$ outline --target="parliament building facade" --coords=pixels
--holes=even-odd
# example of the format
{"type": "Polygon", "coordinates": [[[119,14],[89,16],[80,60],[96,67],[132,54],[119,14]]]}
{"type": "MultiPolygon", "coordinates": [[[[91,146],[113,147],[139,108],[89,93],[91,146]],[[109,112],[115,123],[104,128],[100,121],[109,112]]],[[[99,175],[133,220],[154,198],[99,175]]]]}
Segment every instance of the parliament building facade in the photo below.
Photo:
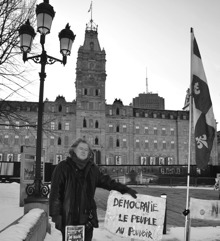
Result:
{"type": "MultiPolygon", "coordinates": [[[[85,138],[89,141],[94,152],[94,160],[97,164],[106,165],[186,165],[188,156],[189,130],[189,112],[181,110],[165,110],[164,105],[164,99],[156,94],[149,93],[141,94],[137,97],[133,98],[133,102],[130,106],[123,105],[123,101],[119,98],[115,100],[113,104],[107,104],[105,99],[106,71],[106,55],[105,50],[100,48],[97,27],[92,21],[87,27],[85,33],[85,37],[83,45],[79,47],[77,60],[75,85],[76,91],[76,99],[71,102],[67,102],[63,96],[58,96],[55,101],[45,100],[44,105],[43,130],[43,143],[42,145],[45,162],[50,162],[56,164],[64,159],[68,154],[69,149],[74,140],[80,137],[85,138]]],[[[0,149],[0,161],[20,161],[21,146],[36,146],[36,131],[38,102],[0,101],[1,110],[11,114],[1,118],[0,149]]],[[[215,139],[209,165],[218,165],[217,150],[217,138],[215,139]]],[[[191,163],[195,165],[194,150],[191,163]]]]}

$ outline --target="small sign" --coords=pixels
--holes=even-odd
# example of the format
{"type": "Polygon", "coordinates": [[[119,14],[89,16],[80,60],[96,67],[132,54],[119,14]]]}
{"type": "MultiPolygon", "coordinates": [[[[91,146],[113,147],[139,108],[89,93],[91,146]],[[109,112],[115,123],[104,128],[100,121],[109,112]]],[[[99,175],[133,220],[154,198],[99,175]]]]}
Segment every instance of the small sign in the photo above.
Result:
{"type": "Polygon", "coordinates": [[[75,226],[69,225],[71,226],[66,226],[65,231],[65,241],[84,241],[85,226],[83,225],[79,225],[75,226]]]}
{"type": "Polygon", "coordinates": [[[204,200],[200,199],[190,198],[190,218],[193,219],[199,219],[206,220],[219,221],[220,219],[220,201],[218,200],[204,200]]]}
{"type": "Polygon", "coordinates": [[[166,199],[159,197],[153,197],[153,196],[137,194],[136,200],[127,194],[123,195],[115,191],[111,191],[108,200],[107,205],[107,209],[105,217],[105,223],[104,225],[106,229],[118,236],[125,237],[132,239],[146,240],[151,240],[158,241],[162,239],[163,227],[165,211],[166,199]]]}

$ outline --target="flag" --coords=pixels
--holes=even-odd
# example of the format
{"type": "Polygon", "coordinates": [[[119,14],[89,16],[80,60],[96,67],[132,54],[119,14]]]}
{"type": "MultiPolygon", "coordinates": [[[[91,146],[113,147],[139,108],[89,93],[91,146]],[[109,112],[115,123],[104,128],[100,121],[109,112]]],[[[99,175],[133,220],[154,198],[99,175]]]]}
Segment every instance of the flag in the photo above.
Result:
{"type": "Polygon", "coordinates": [[[192,101],[193,109],[192,107],[193,115],[193,122],[194,130],[196,162],[198,168],[203,169],[207,167],[209,161],[215,135],[215,125],[216,127],[214,116],[211,98],[207,81],[206,76],[204,70],[202,61],[198,46],[192,30],[191,29],[192,37],[192,67],[191,65],[192,72],[191,85],[192,101]]]}
{"type": "Polygon", "coordinates": [[[88,11],[89,13],[92,9],[92,3],[91,1],[90,7],[88,11]]]}

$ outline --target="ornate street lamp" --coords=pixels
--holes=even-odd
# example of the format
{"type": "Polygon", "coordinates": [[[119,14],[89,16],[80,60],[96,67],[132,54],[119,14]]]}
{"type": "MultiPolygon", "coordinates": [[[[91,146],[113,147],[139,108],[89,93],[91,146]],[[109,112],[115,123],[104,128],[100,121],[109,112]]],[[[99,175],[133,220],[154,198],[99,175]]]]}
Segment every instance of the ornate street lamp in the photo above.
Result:
{"type": "Polygon", "coordinates": [[[48,186],[44,185],[41,180],[41,163],[42,141],[42,133],[43,105],[44,107],[43,101],[44,81],[46,77],[45,68],[46,64],[52,64],[56,62],[60,62],[65,66],[67,59],[67,55],[70,55],[71,51],[72,44],[75,38],[74,33],[70,29],[69,24],[67,24],[65,29],[64,29],[59,33],[60,47],[60,51],[64,58],[61,60],[48,55],[44,47],[45,40],[45,36],[50,33],[52,23],[55,13],[52,6],[50,5],[48,0],[44,0],[44,2],[36,6],[37,24],[37,32],[41,33],[40,40],[42,50],[41,54],[34,56],[28,57],[27,55],[31,50],[31,46],[34,38],[36,34],[33,28],[30,24],[29,20],[19,29],[20,43],[20,48],[23,53],[23,62],[27,61],[30,59],[37,63],[41,64],[41,72],[39,73],[40,79],[40,89],[39,94],[38,113],[37,136],[36,157],[36,161],[35,176],[34,183],[27,185],[26,191],[28,196],[41,197],[47,197],[49,190],[48,186]]]}

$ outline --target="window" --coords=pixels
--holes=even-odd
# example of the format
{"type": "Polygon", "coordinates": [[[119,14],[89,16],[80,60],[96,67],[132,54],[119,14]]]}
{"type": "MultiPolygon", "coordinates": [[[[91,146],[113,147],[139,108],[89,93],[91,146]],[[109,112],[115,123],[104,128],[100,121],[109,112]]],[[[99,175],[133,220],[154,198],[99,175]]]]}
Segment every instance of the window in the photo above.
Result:
{"type": "Polygon", "coordinates": [[[112,115],[112,109],[109,109],[109,115],[112,115]]]}
{"type": "Polygon", "coordinates": [[[5,121],[5,129],[9,129],[9,121],[5,121]]]}
{"type": "Polygon", "coordinates": [[[109,124],[109,132],[113,132],[113,125],[111,124],[109,124]]]}
{"type": "Polygon", "coordinates": [[[145,140],[145,149],[149,149],[149,141],[147,140],[145,140]]]}
{"type": "Polygon", "coordinates": [[[84,95],[87,95],[88,93],[87,89],[84,89],[84,95]]]}
{"type": "Polygon", "coordinates": [[[171,149],[174,149],[175,145],[174,146],[174,141],[171,141],[171,149]]]}
{"type": "Polygon", "coordinates": [[[61,154],[57,154],[56,157],[56,164],[57,164],[62,161],[62,155],[61,154]]]}
{"type": "Polygon", "coordinates": [[[99,96],[99,94],[100,90],[98,89],[95,90],[95,95],[98,96],[99,96]]]}
{"type": "Polygon", "coordinates": [[[120,130],[119,125],[117,125],[116,128],[116,132],[119,132],[120,130]]]}
{"type": "Polygon", "coordinates": [[[99,145],[99,140],[97,136],[95,139],[95,145],[99,145]]]}
{"type": "Polygon", "coordinates": [[[158,132],[156,127],[154,127],[154,135],[157,135],[158,132]]]}
{"type": "Polygon", "coordinates": [[[93,102],[89,102],[89,109],[92,110],[94,109],[93,104],[93,102]]]}
{"type": "Polygon", "coordinates": [[[87,126],[86,119],[84,117],[83,122],[83,127],[86,128],[87,126]]]}
{"type": "Polygon", "coordinates": [[[67,136],[65,136],[64,141],[64,146],[68,147],[69,143],[69,137],[67,136]]]}
{"type": "Polygon", "coordinates": [[[120,115],[118,114],[120,113],[119,108],[116,108],[116,115],[120,115]]]}
{"type": "Polygon", "coordinates": [[[61,138],[59,136],[58,141],[58,143],[56,144],[61,145],[61,138]]]}
{"type": "Polygon", "coordinates": [[[93,120],[91,119],[89,119],[89,128],[93,128],[93,120]]]}
{"type": "Polygon", "coordinates": [[[164,141],[162,142],[163,150],[166,150],[166,141],[164,141]]]}
{"type": "Polygon", "coordinates": [[[174,164],[173,157],[168,157],[167,159],[168,165],[170,165],[174,164]]]}
{"type": "Polygon", "coordinates": [[[15,137],[14,143],[15,145],[19,145],[19,136],[17,134],[15,137]]]}
{"type": "Polygon", "coordinates": [[[119,155],[115,156],[115,164],[117,165],[121,165],[122,158],[120,157],[122,156],[117,156],[119,155]]]}
{"type": "Polygon", "coordinates": [[[55,140],[54,136],[51,136],[50,139],[50,145],[54,146],[52,145],[54,145],[54,138],[55,140]]]}
{"type": "Polygon", "coordinates": [[[99,122],[96,120],[95,124],[95,128],[99,128],[99,122]]]}
{"type": "Polygon", "coordinates": [[[113,148],[113,137],[109,137],[109,148],[113,148]]]}
{"type": "Polygon", "coordinates": [[[116,141],[116,147],[120,147],[120,140],[118,138],[116,141]]]}
{"type": "Polygon", "coordinates": [[[170,130],[172,136],[174,136],[174,129],[172,127],[170,130]]]}
{"type": "Polygon", "coordinates": [[[60,121],[58,124],[58,130],[62,130],[62,125],[60,121]]]}
{"type": "Polygon", "coordinates": [[[70,126],[68,122],[66,122],[65,125],[65,130],[69,130],[70,128],[70,126]]]}
{"type": "Polygon", "coordinates": [[[147,158],[143,156],[141,156],[140,159],[140,164],[143,165],[147,165],[147,158]]]}
{"type": "Polygon", "coordinates": [[[149,134],[149,130],[148,127],[145,127],[144,129],[144,133],[147,134],[149,134]]]}
{"type": "Polygon", "coordinates": [[[136,126],[135,131],[136,129],[136,134],[140,134],[140,130],[139,126],[136,126]]]}
{"type": "Polygon", "coordinates": [[[166,135],[166,128],[162,128],[162,135],[166,135]]]}
{"type": "Polygon", "coordinates": [[[154,140],[154,149],[157,149],[158,145],[157,140],[154,140]]]}
{"type": "Polygon", "coordinates": [[[123,127],[123,133],[126,133],[127,131],[127,126],[125,125],[123,125],[122,129],[123,127]]]}
{"type": "Polygon", "coordinates": [[[127,143],[126,139],[123,139],[123,148],[127,148],[127,143]]]}
{"type": "Polygon", "coordinates": [[[150,165],[156,165],[156,157],[152,157],[151,155],[150,160],[150,165]]]}
{"type": "Polygon", "coordinates": [[[25,145],[27,145],[28,147],[29,143],[29,136],[25,136],[25,145]]]}
{"type": "Polygon", "coordinates": [[[139,140],[136,140],[136,147],[137,149],[140,148],[140,144],[139,140]]]}
{"type": "Polygon", "coordinates": [[[7,161],[9,162],[13,162],[13,154],[9,153],[11,154],[7,154],[7,161]]]}
{"type": "Polygon", "coordinates": [[[55,110],[55,107],[53,106],[52,105],[51,110],[54,114],[55,110]]]}
{"type": "Polygon", "coordinates": [[[69,107],[66,107],[66,113],[69,113],[69,107]]]}
{"type": "Polygon", "coordinates": [[[21,154],[18,154],[17,157],[17,161],[20,162],[21,160],[21,154]]]}
{"type": "Polygon", "coordinates": [[[59,112],[62,112],[62,105],[59,105],[59,109],[58,107],[59,112]]]}
{"type": "Polygon", "coordinates": [[[25,129],[29,129],[29,123],[27,122],[25,122],[25,129]]]}
{"type": "Polygon", "coordinates": [[[55,122],[51,122],[51,130],[55,130],[55,122]]]}
{"type": "Polygon", "coordinates": [[[159,165],[165,165],[165,158],[163,157],[159,157],[159,165]]]}
{"type": "Polygon", "coordinates": [[[6,135],[4,137],[4,144],[6,145],[10,144],[8,142],[9,137],[10,136],[6,135]]]}
{"type": "Polygon", "coordinates": [[[19,129],[19,121],[16,121],[15,126],[16,124],[15,128],[18,129],[19,129]]]}

